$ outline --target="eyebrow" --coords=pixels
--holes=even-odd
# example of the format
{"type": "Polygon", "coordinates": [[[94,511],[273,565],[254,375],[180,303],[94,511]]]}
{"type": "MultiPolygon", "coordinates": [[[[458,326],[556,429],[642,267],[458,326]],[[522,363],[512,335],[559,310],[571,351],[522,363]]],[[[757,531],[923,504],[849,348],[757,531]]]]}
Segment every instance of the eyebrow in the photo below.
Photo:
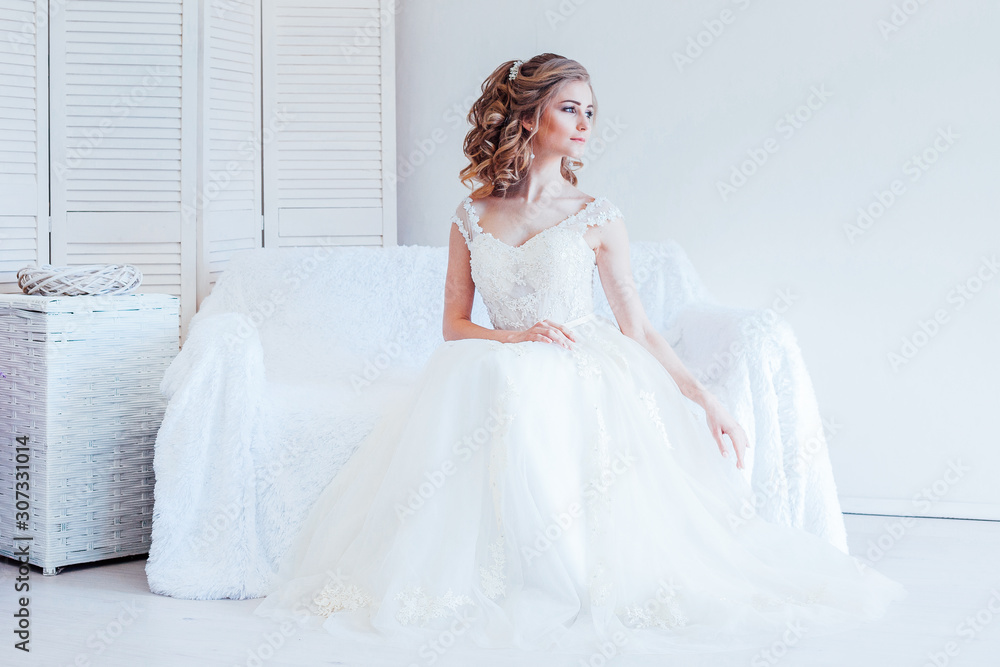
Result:
{"type": "MultiPolygon", "coordinates": [[[[581,104],[579,101],[566,99],[568,100],[563,100],[562,103],[569,102],[579,105],[581,104]]],[[[588,108],[593,106],[595,105],[589,103],[588,108]]]]}

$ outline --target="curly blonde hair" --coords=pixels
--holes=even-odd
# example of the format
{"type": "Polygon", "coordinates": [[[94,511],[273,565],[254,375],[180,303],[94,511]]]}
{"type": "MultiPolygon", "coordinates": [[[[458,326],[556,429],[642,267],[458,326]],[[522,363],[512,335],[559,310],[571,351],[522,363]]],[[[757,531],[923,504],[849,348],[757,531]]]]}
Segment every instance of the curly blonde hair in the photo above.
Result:
{"type": "MultiPolygon", "coordinates": [[[[568,81],[582,80],[592,87],[588,71],[578,62],[553,53],[544,53],[534,57],[520,65],[515,79],[509,80],[508,75],[515,61],[508,61],[498,66],[482,84],[482,93],[466,116],[472,127],[465,137],[463,150],[470,163],[460,171],[460,180],[474,191],[469,195],[474,199],[503,195],[507,189],[521,180],[527,172],[531,163],[529,141],[537,132],[542,111],[558,91],[560,85],[568,81]],[[520,121],[531,119],[532,131],[526,130],[520,121]],[[482,184],[477,188],[469,182],[478,182],[482,184]]],[[[582,166],[582,161],[563,156],[560,173],[573,186],[578,182],[574,171],[582,166]]],[[[597,99],[594,95],[593,119],[598,115],[597,99]]]]}

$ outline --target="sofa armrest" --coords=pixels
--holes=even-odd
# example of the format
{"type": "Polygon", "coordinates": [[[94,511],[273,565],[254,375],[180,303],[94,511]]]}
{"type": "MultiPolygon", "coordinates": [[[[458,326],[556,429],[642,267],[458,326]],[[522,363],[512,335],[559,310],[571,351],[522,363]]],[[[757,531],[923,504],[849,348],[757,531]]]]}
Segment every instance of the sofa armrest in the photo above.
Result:
{"type": "Polygon", "coordinates": [[[240,313],[219,313],[198,321],[191,329],[184,346],[165,373],[159,390],[169,399],[156,439],[154,458],[155,485],[152,536],[146,571],[150,588],[154,593],[201,599],[230,597],[232,592],[258,588],[265,575],[253,567],[231,568],[233,561],[253,564],[259,550],[255,531],[256,488],[251,446],[261,433],[265,371],[262,346],[254,324],[240,313]]]}
{"type": "Polygon", "coordinates": [[[756,384],[769,386],[776,399],[776,410],[782,444],[782,452],[793,523],[825,538],[844,552],[848,552],[845,526],[828,451],[827,436],[834,436],[839,427],[835,423],[822,418],[812,382],[793,329],[787,321],[780,318],[767,328],[763,343],[771,362],[766,368],[750,368],[762,375],[756,384]]]}
{"type": "Polygon", "coordinates": [[[748,509],[769,521],[799,528],[819,535],[846,553],[846,533],[828,454],[824,430],[812,385],[791,326],[771,309],[741,309],[700,302],[681,311],[664,337],[677,339],[675,350],[691,372],[723,403],[746,432],[751,446],[745,461],[745,473],[754,493],[754,507],[748,509]]]}

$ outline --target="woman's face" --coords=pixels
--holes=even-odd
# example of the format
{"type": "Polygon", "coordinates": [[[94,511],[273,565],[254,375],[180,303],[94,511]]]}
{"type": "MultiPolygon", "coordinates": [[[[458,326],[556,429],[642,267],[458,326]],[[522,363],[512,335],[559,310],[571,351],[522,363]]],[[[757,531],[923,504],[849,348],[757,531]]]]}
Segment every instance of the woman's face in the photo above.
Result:
{"type": "Polygon", "coordinates": [[[548,105],[543,110],[538,131],[531,140],[532,149],[537,158],[543,155],[566,156],[577,158],[582,156],[593,125],[593,100],[589,84],[581,80],[573,80],[562,84],[548,105]]]}

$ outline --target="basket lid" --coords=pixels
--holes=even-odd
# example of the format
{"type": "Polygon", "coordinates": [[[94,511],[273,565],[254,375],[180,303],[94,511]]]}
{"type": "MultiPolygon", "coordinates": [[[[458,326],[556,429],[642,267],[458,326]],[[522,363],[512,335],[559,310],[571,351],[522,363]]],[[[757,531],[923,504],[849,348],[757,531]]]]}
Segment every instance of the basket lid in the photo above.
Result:
{"type": "Polygon", "coordinates": [[[81,311],[93,312],[129,310],[150,310],[179,306],[179,298],[173,295],[157,293],[136,293],[121,295],[102,295],[48,296],[12,293],[8,294],[0,294],[0,309],[10,309],[46,312],[71,313],[81,311]]]}

